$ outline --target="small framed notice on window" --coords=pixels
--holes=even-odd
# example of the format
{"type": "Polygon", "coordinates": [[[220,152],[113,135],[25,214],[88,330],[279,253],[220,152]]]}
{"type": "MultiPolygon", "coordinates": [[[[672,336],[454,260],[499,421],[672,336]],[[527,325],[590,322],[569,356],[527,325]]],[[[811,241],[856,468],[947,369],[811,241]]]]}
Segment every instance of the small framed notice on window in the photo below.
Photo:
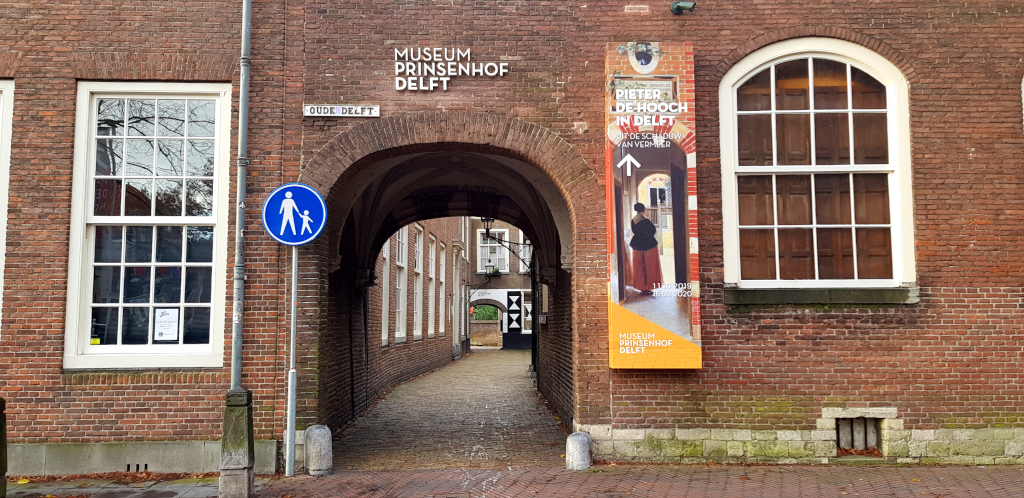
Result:
{"type": "Polygon", "coordinates": [[[179,332],[179,309],[157,309],[155,314],[154,331],[154,341],[177,341],[179,332]]]}

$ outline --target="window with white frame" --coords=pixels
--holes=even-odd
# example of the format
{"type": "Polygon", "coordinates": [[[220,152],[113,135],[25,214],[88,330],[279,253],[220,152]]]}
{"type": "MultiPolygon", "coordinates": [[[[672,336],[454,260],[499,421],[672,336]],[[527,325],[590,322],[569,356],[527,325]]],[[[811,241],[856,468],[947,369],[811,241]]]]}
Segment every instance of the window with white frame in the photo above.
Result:
{"type": "Polygon", "coordinates": [[[492,268],[503,273],[509,273],[509,257],[508,250],[500,241],[508,240],[508,229],[494,229],[490,230],[490,238],[487,237],[486,231],[482,229],[477,229],[477,236],[478,272],[485,272],[492,268]]]}
{"type": "Polygon", "coordinates": [[[447,299],[446,292],[446,247],[442,242],[439,249],[439,287],[438,296],[439,294],[438,307],[439,333],[443,338],[446,334],[446,303],[447,299]]]}
{"type": "Polygon", "coordinates": [[[532,246],[529,239],[525,235],[523,231],[519,230],[519,269],[520,273],[529,273],[530,270],[529,265],[532,255],[532,246]]]}
{"type": "MultiPolygon", "coordinates": [[[[8,200],[11,142],[13,111],[14,82],[10,80],[0,80],[0,207],[3,213],[7,213],[8,200]]],[[[0,308],[2,308],[3,281],[6,241],[7,216],[1,216],[0,221],[0,308]]]]}
{"type": "Polygon", "coordinates": [[[436,333],[436,327],[435,323],[436,317],[436,260],[437,242],[434,236],[430,235],[429,239],[427,280],[428,324],[427,328],[428,338],[433,338],[436,333]]]}
{"type": "Polygon", "coordinates": [[[394,258],[396,266],[396,274],[395,291],[396,295],[395,316],[395,330],[396,342],[405,342],[407,335],[407,318],[406,314],[407,300],[407,255],[408,247],[406,243],[408,236],[408,228],[407,226],[400,229],[396,235],[396,249],[394,258]]]}
{"type": "Polygon", "coordinates": [[[222,362],[224,295],[227,228],[227,202],[230,111],[230,84],[163,84],[83,82],[79,84],[71,240],[71,272],[66,330],[65,368],[221,366],[222,362]]]}
{"type": "Polygon", "coordinates": [[[383,267],[382,274],[381,297],[382,301],[381,308],[381,334],[382,346],[387,346],[389,343],[389,328],[391,316],[390,313],[391,289],[390,283],[391,271],[391,263],[390,252],[391,238],[384,243],[382,250],[383,267]]]}
{"type": "Polygon", "coordinates": [[[726,283],[743,288],[893,287],[914,281],[912,209],[910,190],[909,130],[907,84],[899,70],[884,58],[860,46],[832,39],[806,38],[777,43],[748,55],[729,71],[720,85],[722,137],[723,204],[726,283]]]}
{"type": "Polygon", "coordinates": [[[422,227],[416,226],[414,232],[414,256],[413,269],[414,273],[413,296],[413,330],[414,340],[419,340],[423,338],[423,287],[424,283],[423,272],[423,257],[424,233],[422,227]]]}

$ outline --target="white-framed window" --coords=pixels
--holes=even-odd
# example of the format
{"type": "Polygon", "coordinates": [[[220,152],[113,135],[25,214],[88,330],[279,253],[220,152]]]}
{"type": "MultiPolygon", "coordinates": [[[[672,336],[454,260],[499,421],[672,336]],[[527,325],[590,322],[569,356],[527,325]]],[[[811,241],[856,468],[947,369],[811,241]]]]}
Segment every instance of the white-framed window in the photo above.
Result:
{"type": "Polygon", "coordinates": [[[413,335],[414,340],[421,340],[423,337],[423,294],[424,278],[423,274],[424,238],[424,233],[423,228],[417,225],[414,231],[414,256],[413,269],[414,273],[413,296],[413,335]]]}
{"type": "Polygon", "coordinates": [[[383,269],[382,274],[381,297],[382,301],[381,308],[381,345],[386,347],[389,343],[389,336],[390,332],[389,328],[391,316],[390,313],[391,291],[390,281],[391,279],[391,262],[390,253],[391,239],[387,239],[382,249],[383,269]]]}
{"type": "Polygon", "coordinates": [[[725,284],[748,288],[895,287],[914,282],[913,237],[907,82],[899,70],[887,60],[866,48],[847,42],[822,38],[805,38],[782,41],[754,52],[735,65],[722,80],[720,90],[725,268],[725,284]]]}
{"type": "Polygon", "coordinates": [[[445,310],[447,310],[446,303],[447,299],[446,292],[446,246],[442,243],[439,247],[439,267],[438,271],[439,275],[439,282],[438,318],[439,322],[438,326],[440,334],[443,338],[446,334],[446,315],[445,310]]]}
{"type": "Polygon", "coordinates": [[[436,331],[436,295],[437,291],[436,286],[436,267],[437,245],[436,237],[429,235],[427,282],[428,322],[427,330],[429,339],[435,337],[436,331]]]}
{"type": "Polygon", "coordinates": [[[0,310],[2,306],[4,264],[6,259],[6,237],[8,200],[13,109],[13,102],[15,85],[13,80],[0,80],[0,210],[4,215],[0,217],[0,310]]]}
{"type": "Polygon", "coordinates": [[[519,252],[518,250],[519,258],[519,273],[530,273],[529,265],[532,255],[532,246],[529,239],[525,235],[523,231],[519,229],[519,252]]]}
{"type": "Polygon", "coordinates": [[[394,258],[396,266],[396,273],[395,290],[396,296],[395,315],[395,335],[397,343],[406,342],[407,334],[407,315],[406,311],[407,305],[407,259],[408,247],[406,243],[408,239],[408,225],[400,229],[396,235],[396,249],[394,258]]]}
{"type": "Polygon", "coordinates": [[[508,249],[498,241],[502,240],[508,240],[508,229],[491,229],[490,234],[491,238],[488,240],[485,229],[477,229],[477,236],[478,272],[485,272],[489,268],[493,268],[503,273],[509,273],[509,258],[508,249]]]}
{"type": "Polygon", "coordinates": [[[219,367],[223,364],[224,293],[226,279],[231,85],[221,84],[80,82],[78,87],[68,296],[64,368],[140,368],[219,367]]]}

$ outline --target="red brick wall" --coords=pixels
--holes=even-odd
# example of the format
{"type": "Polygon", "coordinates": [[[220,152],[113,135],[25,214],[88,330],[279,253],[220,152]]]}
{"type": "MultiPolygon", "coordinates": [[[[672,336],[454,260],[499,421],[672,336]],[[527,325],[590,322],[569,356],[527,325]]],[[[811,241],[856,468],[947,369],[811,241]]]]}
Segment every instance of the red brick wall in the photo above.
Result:
{"type": "MultiPolygon", "coordinates": [[[[579,3],[411,2],[257,2],[255,6],[248,212],[246,342],[243,385],[255,390],[257,435],[263,439],[281,433],[286,362],[288,250],[256,235],[259,203],[274,186],[301,178],[335,178],[320,161],[332,139],[357,124],[351,119],[301,119],[301,103],[380,103],[384,115],[474,111],[541,127],[547,134],[487,138],[522,144],[508,153],[550,170],[573,209],[572,273],[560,272],[550,324],[541,330],[540,386],[547,396],[584,423],[614,423],[621,427],[808,427],[821,406],[895,405],[909,428],[1021,426],[1022,262],[1019,253],[1024,209],[1021,90],[1024,18],[1019,3],[900,0],[871,5],[803,0],[785,4],[724,0],[699,5],[696,13],[672,17],[665,4],[651,3],[649,14],[625,14],[623,1],[579,3]],[[910,83],[916,258],[922,300],[917,305],[729,308],[722,303],[722,231],[717,97],[720,78],[736,60],[773,41],[807,35],[836,37],[869,47],[899,66],[910,83]],[[606,348],[606,270],[603,186],[604,44],[638,38],[694,43],[704,367],[701,371],[608,371],[606,348]],[[504,79],[460,78],[449,92],[395,92],[391,49],[417,45],[470,47],[478,61],[511,61],[512,73],[504,79]],[[581,162],[537,160],[559,138],[581,162]]],[[[0,3],[0,76],[16,79],[7,255],[0,346],[0,394],[7,398],[12,441],[77,440],[208,439],[218,437],[228,361],[222,370],[64,373],[62,367],[76,78],[236,82],[241,7],[237,2],[181,1],[173,5],[138,0],[112,3],[0,3]]],[[[382,365],[385,373],[363,377],[359,406],[390,382],[420,369],[403,370],[400,346],[378,350],[374,326],[369,325],[369,355],[353,349],[333,327],[363,313],[349,306],[352,274],[333,282],[312,268],[329,268],[333,261],[319,244],[310,246],[301,302],[317,310],[301,324],[303,393],[323,392],[303,399],[304,422],[352,400],[324,401],[326,394],[344,394],[349,365],[382,365]]],[[[441,338],[423,342],[432,362],[450,354],[441,338]]],[[[381,134],[378,150],[410,137],[381,134]]],[[[333,167],[343,170],[355,161],[338,152],[333,167]]],[[[415,139],[429,143],[435,136],[423,133],[415,139]]]]}

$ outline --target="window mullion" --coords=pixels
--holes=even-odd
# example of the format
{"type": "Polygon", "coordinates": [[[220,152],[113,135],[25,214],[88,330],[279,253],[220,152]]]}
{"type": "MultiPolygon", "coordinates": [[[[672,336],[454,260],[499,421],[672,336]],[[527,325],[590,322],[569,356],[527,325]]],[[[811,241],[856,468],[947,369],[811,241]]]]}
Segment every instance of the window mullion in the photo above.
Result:
{"type": "Polygon", "coordinates": [[[818,260],[818,222],[816,218],[817,209],[816,208],[817,203],[816,196],[816,175],[811,174],[811,195],[812,237],[812,251],[814,274],[815,280],[820,280],[818,260]]]}
{"type": "Polygon", "coordinates": [[[848,173],[848,179],[850,187],[851,231],[852,251],[853,257],[854,277],[855,281],[859,278],[857,235],[857,226],[855,196],[855,185],[853,181],[853,173],[848,173]]]}
{"type": "Polygon", "coordinates": [[[771,91],[770,100],[770,109],[772,137],[772,152],[773,156],[772,161],[772,166],[778,166],[778,150],[777,127],[777,119],[776,96],[775,92],[776,84],[776,79],[775,66],[773,65],[770,72],[770,87],[771,91]]]}
{"type": "Polygon", "coordinates": [[[780,261],[781,257],[781,253],[779,245],[779,236],[778,232],[779,228],[778,215],[779,205],[778,207],[777,184],[777,175],[772,175],[772,202],[774,207],[773,212],[773,226],[774,248],[775,256],[774,258],[776,274],[776,280],[781,280],[781,266],[780,261]]]}

